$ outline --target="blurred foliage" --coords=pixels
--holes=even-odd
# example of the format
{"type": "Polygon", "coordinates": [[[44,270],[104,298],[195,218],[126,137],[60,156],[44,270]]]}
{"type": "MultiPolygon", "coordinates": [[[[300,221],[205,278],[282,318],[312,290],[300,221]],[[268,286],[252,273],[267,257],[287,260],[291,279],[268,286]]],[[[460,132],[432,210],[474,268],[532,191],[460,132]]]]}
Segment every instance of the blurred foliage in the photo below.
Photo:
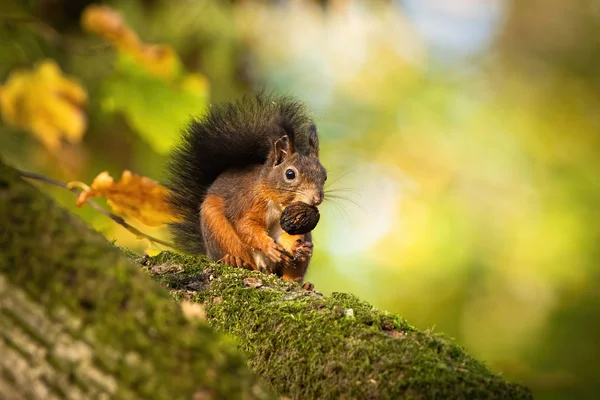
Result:
{"type": "MultiPolygon", "coordinates": [[[[32,136],[22,135],[6,116],[0,130],[0,155],[13,165],[64,180],[90,181],[103,169],[115,174],[125,169],[161,180],[165,151],[173,144],[177,131],[190,114],[201,114],[209,101],[223,101],[263,87],[298,96],[313,108],[321,136],[321,152],[332,182],[315,236],[318,251],[308,277],[321,291],[350,291],[385,309],[400,313],[416,326],[445,332],[501,372],[532,387],[540,399],[594,399],[600,392],[600,345],[599,261],[600,147],[600,83],[597,66],[600,56],[600,6],[597,1],[518,0],[407,0],[368,2],[342,0],[318,1],[196,1],[134,0],[106,2],[122,15],[121,26],[137,39],[124,44],[101,29],[82,30],[80,21],[89,1],[46,0],[0,1],[0,81],[7,84],[15,70],[31,70],[46,58],[54,60],[66,76],[76,78],[88,94],[88,127],[80,144],[66,143],[51,153],[32,136]],[[158,49],[165,61],[156,63],[159,72],[148,67],[144,49],[158,49]]],[[[76,211],[108,237],[134,249],[145,250],[146,244],[87,207],[76,211]]],[[[74,196],[43,187],[62,203],[74,208],[74,196]]],[[[162,229],[140,228],[151,235],[166,237],[162,229]]]]}
{"type": "Polygon", "coordinates": [[[181,64],[173,48],[167,45],[150,45],[142,43],[135,32],[130,29],[117,12],[106,6],[89,5],[82,15],[82,27],[101,36],[118,49],[118,56],[114,67],[115,73],[103,86],[104,95],[102,101],[105,109],[115,112],[121,112],[134,129],[159,153],[166,153],[176,140],[180,127],[187,123],[191,115],[197,114],[206,108],[208,97],[208,82],[202,74],[188,74],[182,71],[181,64]]]}
{"type": "Polygon", "coordinates": [[[86,119],[82,109],[87,101],[87,93],[75,82],[62,76],[58,67],[52,60],[45,60],[32,71],[17,70],[11,73],[5,85],[0,86],[0,111],[5,122],[22,128],[31,132],[51,151],[59,147],[62,139],[76,144],[80,141],[86,127],[86,119]]]}

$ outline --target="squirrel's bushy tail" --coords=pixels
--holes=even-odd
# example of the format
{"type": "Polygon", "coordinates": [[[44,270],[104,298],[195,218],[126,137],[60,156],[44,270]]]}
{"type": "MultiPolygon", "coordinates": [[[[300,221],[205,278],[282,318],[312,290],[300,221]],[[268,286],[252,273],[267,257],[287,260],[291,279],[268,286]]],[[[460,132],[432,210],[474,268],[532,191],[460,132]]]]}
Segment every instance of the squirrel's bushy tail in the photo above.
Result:
{"type": "Polygon", "coordinates": [[[170,229],[175,243],[178,248],[189,253],[198,254],[206,252],[200,226],[200,206],[209,187],[221,173],[230,168],[241,168],[253,164],[264,164],[274,141],[289,132],[293,133],[296,148],[301,151],[308,147],[306,135],[309,126],[312,122],[301,103],[291,98],[262,94],[246,97],[238,101],[215,106],[211,105],[204,116],[192,120],[183,131],[180,142],[171,153],[167,167],[167,186],[172,193],[168,201],[182,222],[170,225],[170,229]]]}

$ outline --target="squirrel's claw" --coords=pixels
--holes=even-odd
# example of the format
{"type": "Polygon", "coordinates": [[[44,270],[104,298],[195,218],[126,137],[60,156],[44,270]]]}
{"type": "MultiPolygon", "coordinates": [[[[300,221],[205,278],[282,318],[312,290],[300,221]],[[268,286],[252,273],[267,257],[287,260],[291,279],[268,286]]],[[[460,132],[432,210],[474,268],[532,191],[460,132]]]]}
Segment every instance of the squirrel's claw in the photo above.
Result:
{"type": "Polygon", "coordinates": [[[312,256],[313,252],[313,248],[314,246],[312,242],[308,241],[305,241],[300,243],[298,247],[295,248],[294,255],[294,261],[304,262],[309,260],[312,256]]]}
{"type": "Polygon", "coordinates": [[[307,291],[314,291],[314,284],[313,284],[310,282],[303,282],[303,278],[301,277],[295,277],[297,278],[293,278],[292,280],[300,284],[302,288],[303,289],[307,291]]]}
{"type": "Polygon", "coordinates": [[[295,263],[296,259],[294,255],[286,250],[282,247],[278,245],[281,249],[281,259],[280,261],[282,265],[286,268],[295,268],[295,263]]]}
{"type": "Polygon", "coordinates": [[[217,263],[222,263],[231,265],[235,267],[248,269],[252,266],[240,257],[235,256],[228,254],[227,254],[217,261],[219,262],[217,263]]]}
{"type": "Polygon", "coordinates": [[[288,252],[280,245],[274,242],[270,242],[268,248],[264,250],[264,253],[273,261],[277,263],[282,263],[285,265],[291,263],[293,260],[293,255],[288,252]]]}
{"type": "Polygon", "coordinates": [[[285,254],[279,262],[282,267],[295,269],[300,264],[308,262],[311,258],[313,253],[313,248],[314,246],[312,242],[304,239],[305,238],[298,238],[294,243],[292,247],[289,251],[284,250],[284,254],[285,254]]]}

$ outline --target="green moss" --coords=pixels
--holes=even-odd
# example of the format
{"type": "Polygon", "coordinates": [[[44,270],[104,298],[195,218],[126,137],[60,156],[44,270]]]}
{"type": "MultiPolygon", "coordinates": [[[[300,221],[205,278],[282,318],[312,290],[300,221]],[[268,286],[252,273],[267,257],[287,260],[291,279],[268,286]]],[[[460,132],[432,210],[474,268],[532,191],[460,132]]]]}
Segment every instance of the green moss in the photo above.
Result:
{"type": "Polygon", "coordinates": [[[391,398],[422,399],[429,398],[462,399],[498,398],[507,399],[531,399],[531,394],[527,389],[504,380],[468,354],[464,349],[442,335],[417,330],[400,317],[377,309],[349,294],[335,293],[329,297],[302,290],[297,284],[284,281],[272,276],[211,263],[204,258],[197,258],[165,252],[154,258],[146,257],[142,263],[151,271],[159,272],[164,265],[180,270],[176,273],[155,274],[157,278],[170,288],[176,299],[184,298],[199,301],[204,304],[210,324],[220,331],[230,333],[248,357],[250,367],[268,381],[278,393],[298,399],[336,399],[340,398],[385,399],[391,398]]]}
{"type": "MultiPolygon", "coordinates": [[[[157,285],[132,262],[133,253],[128,253],[129,259],[97,233],[89,229],[81,220],[60,207],[0,162],[0,273],[11,286],[25,292],[28,298],[44,309],[44,317],[58,324],[65,318],[79,322],[70,328],[63,323],[66,334],[75,340],[91,344],[94,352],[92,366],[117,381],[115,397],[121,398],[189,399],[196,394],[201,398],[229,399],[271,398],[247,368],[245,359],[222,335],[216,334],[207,324],[188,321],[167,291],[157,285]]],[[[52,356],[53,340],[36,340],[49,350],[49,362],[59,363],[52,356]]],[[[69,366],[73,370],[65,378],[75,385],[81,378],[77,368],[69,366]]],[[[187,263],[190,271],[197,271],[189,258],[181,257],[173,260],[187,263]]]]}
{"type": "MultiPolygon", "coordinates": [[[[60,208],[0,163],[0,274],[43,306],[49,318],[59,321],[62,309],[81,322],[80,328],[70,330],[70,334],[94,346],[94,367],[118,379],[117,398],[189,399],[194,392],[201,398],[220,398],[224,399],[269,397],[246,368],[246,362],[232,347],[230,341],[215,333],[204,324],[188,322],[166,291],[154,285],[148,275],[169,289],[174,298],[203,302],[211,327],[229,333],[247,357],[247,363],[280,394],[299,399],[328,399],[347,398],[370,399],[404,398],[409,399],[476,399],[481,398],[528,399],[532,396],[527,389],[507,382],[450,340],[440,335],[416,330],[401,317],[378,310],[351,295],[338,293],[328,297],[302,290],[298,285],[269,276],[213,263],[205,258],[163,253],[156,257],[140,257],[127,251],[125,256],[98,234],[89,230],[82,221],[60,208]],[[131,260],[145,267],[145,275],[131,260]]],[[[52,341],[42,342],[46,346],[52,346],[52,341]]],[[[5,377],[9,372],[0,368],[5,377]]]]}

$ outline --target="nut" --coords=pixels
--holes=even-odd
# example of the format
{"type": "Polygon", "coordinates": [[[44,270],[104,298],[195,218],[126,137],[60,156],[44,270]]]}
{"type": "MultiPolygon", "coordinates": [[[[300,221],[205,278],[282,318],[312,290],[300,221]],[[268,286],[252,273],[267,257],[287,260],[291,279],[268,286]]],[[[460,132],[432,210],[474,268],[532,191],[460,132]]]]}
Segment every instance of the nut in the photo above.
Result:
{"type": "Polygon", "coordinates": [[[320,216],[318,209],[303,202],[296,202],[291,204],[283,210],[280,219],[280,224],[283,230],[287,232],[288,234],[293,235],[305,234],[313,230],[319,222],[320,216]]]}

